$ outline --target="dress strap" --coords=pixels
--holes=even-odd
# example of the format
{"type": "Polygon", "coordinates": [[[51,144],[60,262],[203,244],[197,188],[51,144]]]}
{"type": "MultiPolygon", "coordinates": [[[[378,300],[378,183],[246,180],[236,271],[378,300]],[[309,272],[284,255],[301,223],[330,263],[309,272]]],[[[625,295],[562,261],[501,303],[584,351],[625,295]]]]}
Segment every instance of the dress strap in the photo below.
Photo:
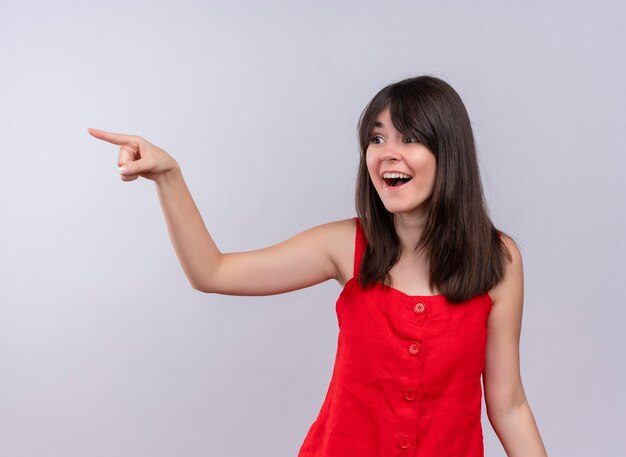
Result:
{"type": "Polygon", "coordinates": [[[354,277],[358,279],[361,264],[363,256],[367,243],[364,231],[361,225],[359,217],[354,217],[356,225],[355,247],[354,268],[354,277]]]}

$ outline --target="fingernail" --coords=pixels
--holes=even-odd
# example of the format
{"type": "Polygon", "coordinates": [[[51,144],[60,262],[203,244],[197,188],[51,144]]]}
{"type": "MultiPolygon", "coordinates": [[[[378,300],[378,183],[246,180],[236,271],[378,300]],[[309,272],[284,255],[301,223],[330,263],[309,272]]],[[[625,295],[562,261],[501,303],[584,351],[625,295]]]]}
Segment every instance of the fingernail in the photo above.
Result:
{"type": "Polygon", "coordinates": [[[128,172],[128,171],[127,167],[123,166],[121,167],[119,167],[119,172],[122,174],[124,174],[128,172]]]}

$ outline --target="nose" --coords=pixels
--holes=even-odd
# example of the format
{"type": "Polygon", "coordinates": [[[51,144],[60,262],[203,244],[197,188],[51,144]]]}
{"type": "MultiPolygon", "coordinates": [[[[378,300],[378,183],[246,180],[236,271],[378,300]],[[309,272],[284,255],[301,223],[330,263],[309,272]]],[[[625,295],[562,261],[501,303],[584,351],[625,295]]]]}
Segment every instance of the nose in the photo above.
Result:
{"type": "Polygon", "coordinates": [[[385,147],[383,153],[381,157],[383,161],[396,161],[400,159],[400,155],[397,146],[394,142],[390,141],[385,143],[385,147]]]}

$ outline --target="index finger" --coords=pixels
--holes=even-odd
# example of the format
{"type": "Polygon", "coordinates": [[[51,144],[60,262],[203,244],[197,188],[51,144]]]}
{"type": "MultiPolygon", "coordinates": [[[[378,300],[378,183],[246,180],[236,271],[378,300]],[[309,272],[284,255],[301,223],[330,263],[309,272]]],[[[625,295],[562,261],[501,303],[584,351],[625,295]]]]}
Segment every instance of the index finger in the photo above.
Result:
{"type": "Polygon", "coordinates": [[[117,145],[125,145],[131,143],[139,144],[140,138],[136,136],[116,133],[108,132],[93,128],[88,128],[88,132],[95,137],[117,145]]]}

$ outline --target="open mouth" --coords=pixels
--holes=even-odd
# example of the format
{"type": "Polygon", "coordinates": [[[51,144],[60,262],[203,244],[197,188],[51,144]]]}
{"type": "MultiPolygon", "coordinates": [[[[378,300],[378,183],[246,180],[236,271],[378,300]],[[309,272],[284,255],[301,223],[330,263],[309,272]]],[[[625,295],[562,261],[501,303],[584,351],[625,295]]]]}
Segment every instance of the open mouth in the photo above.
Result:
{"type": "Polygon", "coordinates": [[[393,188],[397,188],[410,181],[412,178],[411,176],[401,173],[383,173],[383,179],[387,186],[393,188]]]}

